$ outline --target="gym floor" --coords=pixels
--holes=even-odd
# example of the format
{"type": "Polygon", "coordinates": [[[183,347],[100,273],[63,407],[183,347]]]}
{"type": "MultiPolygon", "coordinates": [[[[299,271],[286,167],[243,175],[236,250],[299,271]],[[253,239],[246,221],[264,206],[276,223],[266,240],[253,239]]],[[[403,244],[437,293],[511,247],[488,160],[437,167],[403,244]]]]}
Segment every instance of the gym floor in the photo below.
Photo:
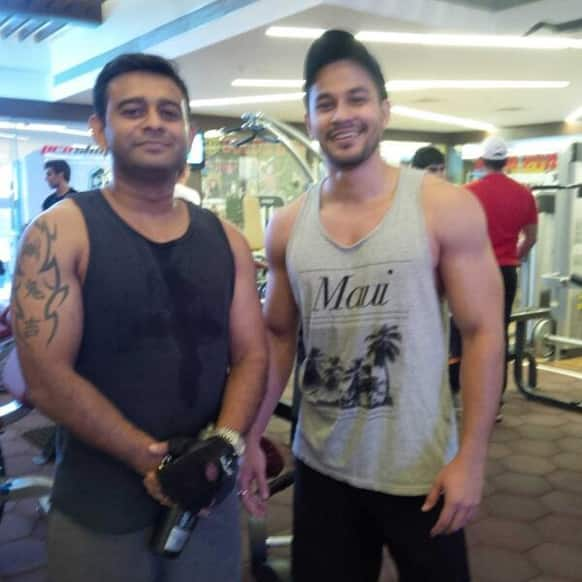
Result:
{"type": "MultiPolygon", "coordinates": [[[[565,411],[526,400],[511,386],[506,399],[504,422],[495,427],[489,452],[485,496],[477,518],[467,531],[474,582],[560,582],[582,580],[582,414],[565,411]]],[[[45,582],[45,546],[46,520],[39,514],[33,499],[7,504],[5,514],[0,526],[0,582],[45,582]]],[[[40,414],[33,412],[5,431],[1,438],[9,475],[50,474],[53,467],[38,467],[32,463],[32,457],[39,452],[21,436],[24,432],[48,423],[40,414]]],[[[269,533],[273,535],[290,532],[291,491],[286,491],[272,499],[268,521],[269,533]]],[[[539,385],[544,388],[551,385],[553,393],[582,401],[582,380],[540,371],[539,385]]],[[[288,437],[288,426],[276,418],[270,425],[270,433],[274,440],[284,444],[288,437]]],[[[379,582],[396,582],[397,577],[388,558],[379,582]]],[[[248,569],[246,524],[242,532],[245,550],[245,582],[252,582],[248,569]]]]}

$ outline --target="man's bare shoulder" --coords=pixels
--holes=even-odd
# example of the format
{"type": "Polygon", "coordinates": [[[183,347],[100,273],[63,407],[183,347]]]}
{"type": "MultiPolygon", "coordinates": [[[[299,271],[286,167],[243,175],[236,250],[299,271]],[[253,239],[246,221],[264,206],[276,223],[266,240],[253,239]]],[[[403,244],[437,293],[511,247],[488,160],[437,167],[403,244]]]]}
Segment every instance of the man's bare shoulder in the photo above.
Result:
{"type": "Polygon", "coordinates": [[[475,236],[480,237],[486,235],[486,219],[482,208],[477,198],[469,191],[460,186],[448,182],[435,176],[427,175],[424,180],[422,190],[424,209],[430,231],[441,240],[446,239],[469,236],[475,236]]]}
{"type": "Polygon", "coordinates": [[[268,226],[266,240],[266,244],[267,256],[271,259],[284,257],[287,245],[297,218],[306,199],[307,194],[303,194],[291,203],[277,210],[272,217],[268,226]]]}

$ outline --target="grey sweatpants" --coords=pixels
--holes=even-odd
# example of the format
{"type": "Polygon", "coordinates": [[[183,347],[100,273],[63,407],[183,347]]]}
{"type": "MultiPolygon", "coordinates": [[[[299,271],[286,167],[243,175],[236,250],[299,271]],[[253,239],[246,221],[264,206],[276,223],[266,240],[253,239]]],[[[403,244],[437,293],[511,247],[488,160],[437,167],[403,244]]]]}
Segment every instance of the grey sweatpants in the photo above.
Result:
{"type": "Polygon", "coordinates": [[[48,534],[48,564],[49,582],[239,582],[241,578],[241,555],[238,499],[234,492],[211,512],[208,517],[200,518],[183,553],[177,559],[166,559],[153,554],[147,547],[153,528],[120,535],[98,533],[81,526],[62,513],[52,510],[49,517],[48,534]]]}

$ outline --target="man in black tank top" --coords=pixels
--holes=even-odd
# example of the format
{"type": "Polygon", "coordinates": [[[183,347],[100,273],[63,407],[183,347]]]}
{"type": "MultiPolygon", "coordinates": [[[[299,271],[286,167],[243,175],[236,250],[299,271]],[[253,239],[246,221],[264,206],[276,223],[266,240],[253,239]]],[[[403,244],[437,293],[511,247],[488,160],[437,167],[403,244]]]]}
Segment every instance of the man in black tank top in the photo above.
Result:
{"type": "Polygon", "coordinates": [[[166,510],[156,471],[167,451],[167,439],[181,436],[196,437],[212,423],[211,434],[242,455],[244,437],[262,397],[266,364],[266,346],[251,254],[242,234],[207,211],[173,197],[175,182],[184,165],[191,138],[188,91],[170,62],[155,56],[138,54],[118,56],[101,71],[94,89],[95,112],[90,121],[97,143],[113,155],[113,182],[105,190],[79,193],[48,211],[28,227],[21,246],[12,299],[18,352],[32,402],[63,428],[62,449],[56,472],[48,534],[49,579],[53,582],[235,582],[240,579],[240,551],[237,492],[233,492],[199,519],[184,550],[175,561],[153,554],[148,544],[156,520],[166,510]]]}
{"type": "MultiPolygon", "coordinates": [[[[403,582],[466,582],[470,579],[463,529],[475,514],[482,495],[488,437],[493,425],[500,391],[503,348],[501,317],[501,283],[488,241],[485,220],[477,202],[469,194],[437,177],[413,169],[391,167],[382,160],[378,146],[391,113],[380,65],[363,45],[345,31],[329,30],[311,45],[304,65],[306,121],[311,136],[319,141],[329,175],[299,199],[277,213],[270,222],[267,251],[270,272],[264,309],[271,362],[265,400],[249,435],[240,486],[266,490],[258,442],[292,370],[300,322],[307,356],[296,375],[303,396],[292,450],[297,458],[295,473],[292,572],[295,582],[377,582],[381,566],[383,545],[388,547],[403,582]],[[445,381],[446,349],[443,334],[441,291],[445,294],[462,336],[464,352],[461,371],[464,415],[460,446],[450,390],[445,381]]],[[[251,511],[263,511],[260,498],[246,495],[244,502],[251,511]]]]}

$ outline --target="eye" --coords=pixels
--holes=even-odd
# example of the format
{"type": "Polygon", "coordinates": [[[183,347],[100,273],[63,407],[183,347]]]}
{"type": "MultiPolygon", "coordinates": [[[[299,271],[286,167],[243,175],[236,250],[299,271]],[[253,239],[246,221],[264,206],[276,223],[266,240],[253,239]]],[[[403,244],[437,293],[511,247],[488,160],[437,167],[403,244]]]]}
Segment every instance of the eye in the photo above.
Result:
{"type": "Polygon", "coordinates": [[[316,107],[317,110],[321,112],[329,111],[334,108],[333,107],[334,105],[332,101],[331,101],[325,100],[327,101],[321,101],[317,102],[316,107]]]}
{"type": "Polygon", "coordinates": [[[165,107],[160,110],[160,114],[163,119],[170,121],[177,121],[182,119],[182,112],[180,109],[173,107],[165,107]]]}
{"type": "Polygon", "coordinates": [[[136,118],[143,114],[143,108],[136,106],[126,106],[121,109],[121,115],[128,118],[136,118]]]}

